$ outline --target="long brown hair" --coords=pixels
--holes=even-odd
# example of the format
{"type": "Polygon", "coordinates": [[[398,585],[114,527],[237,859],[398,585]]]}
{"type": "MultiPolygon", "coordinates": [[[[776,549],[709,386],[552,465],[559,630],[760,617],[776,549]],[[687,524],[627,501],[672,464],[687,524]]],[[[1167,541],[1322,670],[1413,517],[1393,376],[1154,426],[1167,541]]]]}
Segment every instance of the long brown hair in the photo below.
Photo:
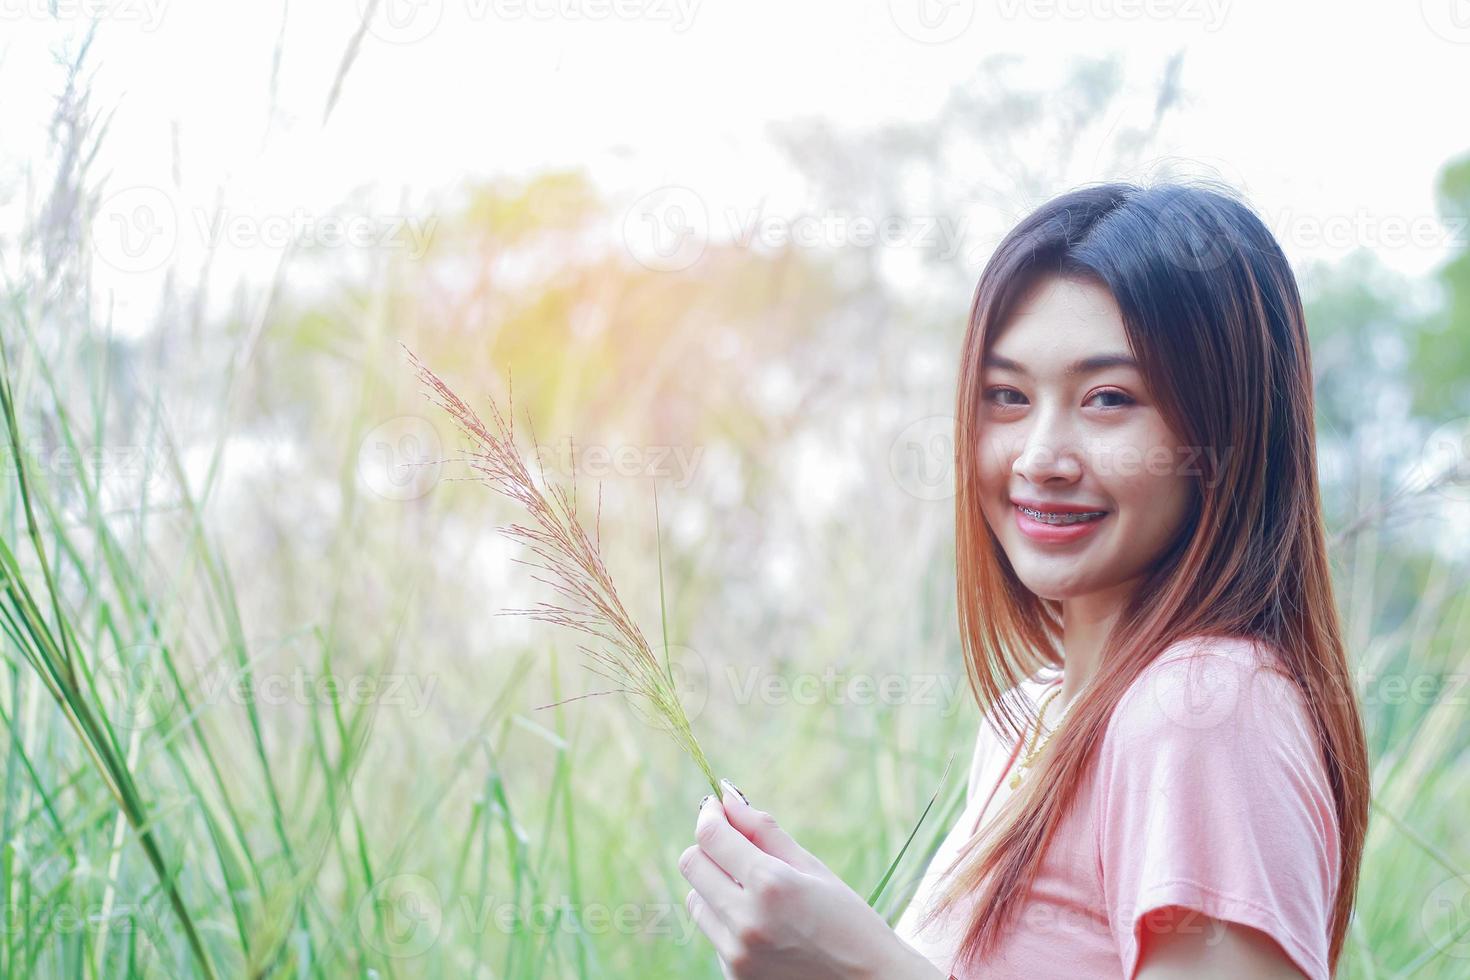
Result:
{"type": "Polygon", "coordinates": [[[1338,961],[1354,902],[1368,815],[1369,781],[1365,739],[1332,593],[1316,467],[1313,380],[1305,319],[1295,278],[1280,247],[1259,217],[1229,191],[1171,182],[1148,187],[1111,183],[1078,189],[1051,200],[1025,218],[1001,242],[980,276],[971,308],[959,374],[956,417],[956,551],[959,624],[969,682],[987,718],[1015,739],[1032,720],[1030,704],[1012,697],[1022,680],[1062,662],[1061,602],[1036,596],[1020,582],[982,513],[977,480],[983,356],[1019,301],[1040,277],[1057,276],[1099,283],[1113,295],[1148,387],[1171,430],[1198,454],[1189,513],[1180,532],[1127,601],[1103,647],[1098,673],[1081,693],[1040,761],[1041,769],[1005,808],[982,848],[974,837],[955,864],[965,861],[925,920],[972,892],[977,900],[959,957],[971,962],[993,950],[1024,905],[1050,840],[1083,781],[1115,707],[1132,682],[1168,645],[1191,636],[1224,635],[1257,639],[1272,648],[1303,697],[1319,743],[1336,810],[1341,866],[1330,930],[1329,964],[1338,961]]]}

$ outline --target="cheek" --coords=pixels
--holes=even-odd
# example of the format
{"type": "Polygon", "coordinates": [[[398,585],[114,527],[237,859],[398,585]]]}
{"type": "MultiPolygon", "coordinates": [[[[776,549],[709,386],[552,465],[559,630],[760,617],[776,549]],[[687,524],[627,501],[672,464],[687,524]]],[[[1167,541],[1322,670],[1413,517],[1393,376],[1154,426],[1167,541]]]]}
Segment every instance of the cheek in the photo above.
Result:
{"type": "Polygon", "coordinates": [[[1114,499],[1119,501],[1120,508],[1137,531],[1147,537],[1167,537],[1182,519],[1188,500],[1188,485],[1178,478],[1171,476],[1150,475],[1128,478],[1124,486],[1112,488],[1114,499]]]}
{"type": "Polygon", "coordinates": [[[1188,515],[1193,494],[1193,480],[1186,476],[1176,475],[1172,480],[1168,493],[1167,504],[1169,535],[1171,537],[1188,515]]]}
{"type": "Polygon", "coordinates": [[[999,532],[1007,508],[1001,505],[1001,499],[1008,496],[1011,479],[1010,461],[1004,454],[1004,447],[993,438],[982,438],[976,442],[974,464],[973,479],[979,494],[980,509],[987,522],[999,532]]]}
{"type": "Polygon", "coordinates": [[[1095,473],[1101,485],[1133,521],[1146,521],[1164,535],[1177,524],[1187,508],[1191,491],[1191,479],[1185,471],[1185,456],[1167,432],[1148,431],[1136,439],[1120,440],[1109,447],[1104,456],[1099,458],[1095,473]]]}
{"type": "MultiPolygon", "coordinates": [[[[1029,435],[1025,425],[1013,423],[995,423],[984,428],[975,443],[977,469],[988,479],[997,479],[1009,483],[1014,467],[1027,450],[1029,435]]],[[[1080,445],[1074,449],[1081,451],[1080,445]]]]}
{"type": "Polygon", "coordinates": [[[994,490],[997,485],[1004,486],[1009,483],[1010,469],[1010,459],[1006,454],[1006,446],[994,436],[984,436],[977,441],[975,448],[975,467],[976,477],[986,490],[994,490]]]}

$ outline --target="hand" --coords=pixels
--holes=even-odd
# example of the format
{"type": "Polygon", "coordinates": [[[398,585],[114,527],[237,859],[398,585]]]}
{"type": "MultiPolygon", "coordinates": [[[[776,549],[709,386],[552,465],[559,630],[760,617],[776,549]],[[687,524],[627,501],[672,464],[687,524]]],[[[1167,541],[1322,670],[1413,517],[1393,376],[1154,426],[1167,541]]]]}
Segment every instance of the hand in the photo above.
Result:
{"type": "Polygon", "coordinates": [[[725,976],[731,980],[848,980],[867,978],[939,980],[943,974],[900,938],[864,900],[816,858],[796,843],[769,813],[752,808],[729,780],[723,780],[723,801],[706,796],[694,828],[697,843],[684,851],[679,860],[680,871],[693,887],[685,900],[692,919],[717,949],[725,976]]]}

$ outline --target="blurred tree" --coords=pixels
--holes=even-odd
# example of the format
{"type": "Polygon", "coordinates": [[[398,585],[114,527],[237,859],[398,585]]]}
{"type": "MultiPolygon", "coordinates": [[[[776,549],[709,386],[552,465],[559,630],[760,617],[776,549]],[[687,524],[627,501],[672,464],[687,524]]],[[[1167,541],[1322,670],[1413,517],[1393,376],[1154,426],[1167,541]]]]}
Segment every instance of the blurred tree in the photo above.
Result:
{"type": "Polygon", "coordinates": [[[1431,418],[1470,414],[1470,155],[1450,163],[1441,174],[1437,194],[1441,219],[1450,231],[1452,244],[1457,250],[1435,277],[1443,292],[1443,306],[1413,334],[1414,403],[1416,412],[1431,418]]]}

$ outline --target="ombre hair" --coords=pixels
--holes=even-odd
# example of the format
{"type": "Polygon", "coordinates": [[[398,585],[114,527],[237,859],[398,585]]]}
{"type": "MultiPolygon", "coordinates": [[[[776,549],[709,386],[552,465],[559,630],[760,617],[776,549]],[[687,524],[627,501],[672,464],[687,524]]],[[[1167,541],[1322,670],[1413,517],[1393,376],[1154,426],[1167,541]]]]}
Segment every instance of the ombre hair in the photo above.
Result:
{"type": "Polygon", "coordinates": [[[982,271],[973,299],[959,371],[956,418],[956,550],[959,627],[969,682],[985,715],[1002,733],[1017,739],[1034,720],[1034,706],[1015,696],[1022,681],[1062,662],[1061,601],[1039,597],[1022,584],[982,514],[978,462],[983,400],[982,362],[995,338],[1032,287],[1048,276],[1095,283],[1111,293],[1149,390],[1173,434],[1198,452],[1188,512],[1179,532],[1129,597],[1104,645],[1098,669],[1042,755],[1036,772],[1002,810],[995,827],[963,847],[929,920],[969,894],[977,896],[959,960],[973,962],[994,950],[1026,902],[1047,846],[1083,781],[1117,704],[1131,684],[1170,645],[1195,636],[1222,635],[1255,639],[1272,649],[1301,694],[1314,729],[1335,805],[1341,867],[1330,923],[1329,964],[1336,967],[1353,907],[1368,817],[1369,781],[1365,739],[1332,592],[1317,477],[1313,385],[1307,329],[1297,284],[1282,250],[1260,218],[1230,192],[1197,185],[1108,183],[1064,193],[1031,213],[1004,238],[982,271]]]}

